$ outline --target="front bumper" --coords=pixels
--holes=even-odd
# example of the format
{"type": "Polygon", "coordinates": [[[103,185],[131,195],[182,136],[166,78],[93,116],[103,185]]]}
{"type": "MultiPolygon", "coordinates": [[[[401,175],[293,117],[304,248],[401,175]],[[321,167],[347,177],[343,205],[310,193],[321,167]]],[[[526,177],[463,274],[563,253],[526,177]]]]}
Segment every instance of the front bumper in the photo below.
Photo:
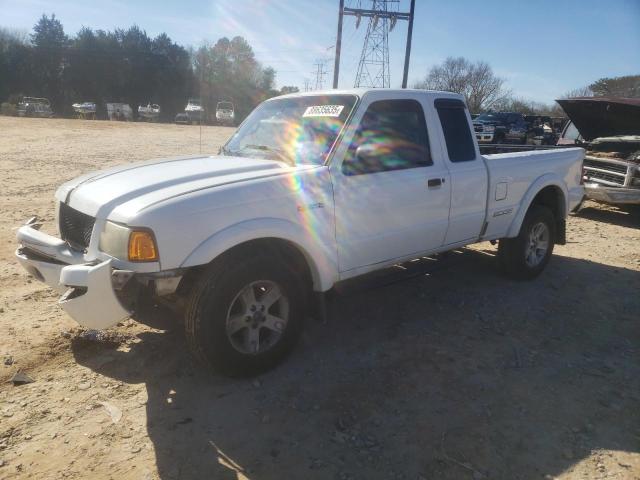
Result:
{"type": "Polygon", "coordinates": [[[17,232],[17,238],[20,246],[16,251],[16,257],[23,267],[34,277],[50,286],[63,295],[57,303],[79,324],[92,329],[104,329],[112,326],[130,315],[129,311],[122,306],[114,290],[114,281],[122,283],[131,277],[132,272],[113,270],[111,266],[111,260],[100,262],[86,262],[82,253],[71,249],[61,240],[37,230],[32,222],[24,225],[17,232]]]}
{"type": "Polygon", "coordinates": [[[479,143],[489,143],[493,142],[494,138],[494,133],[480,132],[475,132],[476,138],[479,143]]]}
{"type": "Polygon", "coordinates": [[[220,116],[216,115],[216,121],[220,122],[221,123],[227,123],[231,124],[235,121],[234,117],[230,116],[220,116]]]}
{"type": "Polygon", "coordinates": [[[586,198],[607,203],[616,204],[640,204],[640,189],[627,188],[623,187],[608,187],[595,183],[585,183],[585,194],[586,198]]]}

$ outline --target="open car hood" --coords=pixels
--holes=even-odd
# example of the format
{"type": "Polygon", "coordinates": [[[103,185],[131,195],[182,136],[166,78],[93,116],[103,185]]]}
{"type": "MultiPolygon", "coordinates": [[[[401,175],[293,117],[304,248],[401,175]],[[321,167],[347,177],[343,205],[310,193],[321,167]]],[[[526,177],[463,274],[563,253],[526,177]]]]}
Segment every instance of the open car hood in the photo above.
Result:
{"type": "Polygon", "coordinates": [[[560,105],[586,141],[590,141],[599,137],[607,137],[623,135],[640,135],[640,98],[602,97],[581,97],[576,98],[556,100],[560,105]]]}

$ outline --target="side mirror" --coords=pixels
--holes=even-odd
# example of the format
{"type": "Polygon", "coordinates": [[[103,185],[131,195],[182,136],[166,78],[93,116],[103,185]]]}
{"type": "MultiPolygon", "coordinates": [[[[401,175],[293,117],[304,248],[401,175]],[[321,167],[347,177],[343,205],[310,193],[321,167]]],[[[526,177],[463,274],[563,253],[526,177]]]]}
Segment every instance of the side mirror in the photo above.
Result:
{"type": "Polygon", "coordinates": [[[381,160],[383,150],[379,144],[367,142],[358,146],[354,152],[352,157],[344,162],[342,166],[343,173],[346,175],[357,175],[370,172],[375,171],[381,160]]]}
{"type": "Polygon", "coordinates": [[[355,157],[357,161],[362,162],[367,162],[374,161],[380,158],[383,154],[383,150],[382,146],[376,143],[370,142],[358,146],[355,152],[355,157]]]}

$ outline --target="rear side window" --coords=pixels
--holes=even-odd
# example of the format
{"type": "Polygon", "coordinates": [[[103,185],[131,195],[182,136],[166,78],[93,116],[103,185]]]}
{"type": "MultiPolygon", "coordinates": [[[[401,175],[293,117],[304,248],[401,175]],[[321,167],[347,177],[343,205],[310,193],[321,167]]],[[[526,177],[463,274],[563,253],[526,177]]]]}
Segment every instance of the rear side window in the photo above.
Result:
{"type": "Polygon", "coordinates": [[[428,166],[432,165],[425,119],[422,107],[418,101],[407,99],[375,101],[367,109],[355,134],[343,164],[343,173],[347,175],[355,175],[407,169],[428,166]]]}
{"type": "Polygon", "coordinates": [[[452,99],[438,99],[435,102],[445,139],[449,158],[451,162],[462,162],[475,160],[476,156],[475,147],[467,119],[464,103],[458,100],[452,99]]]}

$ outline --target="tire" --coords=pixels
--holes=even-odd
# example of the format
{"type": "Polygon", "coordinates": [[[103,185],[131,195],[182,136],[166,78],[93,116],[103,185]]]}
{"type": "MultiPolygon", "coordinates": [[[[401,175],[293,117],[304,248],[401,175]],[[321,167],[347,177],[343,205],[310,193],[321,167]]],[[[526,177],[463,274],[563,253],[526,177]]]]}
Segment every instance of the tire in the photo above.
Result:
{"type": "Polygon", "coordinates": [[[271,257],[257,256],[231,257],[215,263],[201,275],[190,294],[185,313],[185,327],[187,343],[193,355],[206,366],[219,373],[232,377],[256,375],[272,368],[282,361],[291,351],[299,338],[303,322],[306,293],[303,282],[271,257]],[[282,296],[268,307],[269,294],[277,295],[278,291],[282,296]],[[247,295],[253,295],[254,301],[247,302],[247,295]]]}
{"type": "Polygon", "coordinates": [[[553,252],[555,235],[555,219],[550,209],[540,205],[532,205],[525,217],[518,236],[514,238],[504,238],[499,241],[498,255],[503,271],[513,278],[521,280],[526,280],[535,278],[544,270],[553,252]]]}

